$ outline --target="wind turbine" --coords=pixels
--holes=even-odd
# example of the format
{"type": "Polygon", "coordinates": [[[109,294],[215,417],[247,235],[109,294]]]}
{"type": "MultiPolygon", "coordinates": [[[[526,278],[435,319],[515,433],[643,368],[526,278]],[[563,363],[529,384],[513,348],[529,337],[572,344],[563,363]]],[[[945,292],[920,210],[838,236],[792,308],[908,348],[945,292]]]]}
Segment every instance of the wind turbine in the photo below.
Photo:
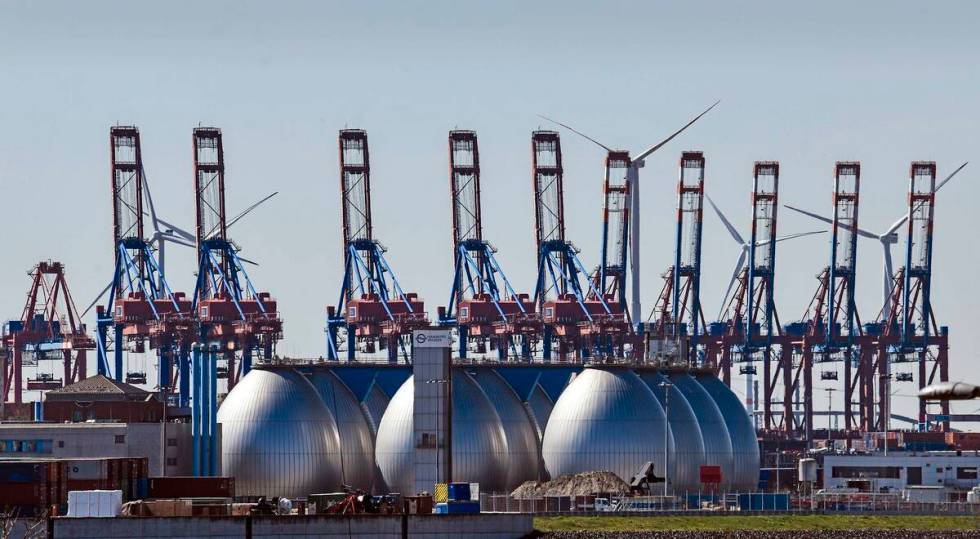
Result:
{"type": "MultiPolygon", "coordinates": [[[[859,237],[877,240],[882,245],[883,255],[882,312],[887,312],[891,298],[893,274],[893,263],[891,247],[899,242],[898,229],[908,220],[908,212],[896,221],[883,233],[876,233],[865,230],[858,227],[856,231],[859,237]]],[[[833,224],[833,220],[824,216],[785,204],[786,208],[826,223],[833,224]]],[[[935,192],[937,192],[969,163],[964,162],[936,186],[935,192]]],[[[843,224],[844,228],[850,228],[843,224]]]]}
{"type": "MultiPolygon", "coordinates": [[[[730,234],[734,241],[740,245],[742,249],[736,263],[719,311],[718,320],[724,315],[724,312],[729,296],[734,285],[737,281],[748,257],[751,245],[742,236],[713,201],[710,196],[705,195],[709,203],[730,234]]],[[[776,238],[776,243],[801,237],[825,233],[825,230],[821,230],[791,234],[776,238]]],[[[756,242],[757,247],[769,243],[769,240],[756,242]]]]}
{"type": "MultiPolygon", "coordinates": [[[[699,114],[682,127],[660,142],[648,148],[636,156],[628,159],[628,167],[626,173],[626,181],[630,195],[626,203],[630,213],[630,220],[628,224],[630,231],[630,239],[629,246],[631,294],[630,305],[630,311],[634,317],[641,313],[640,296],[640,222],[639,169],[643,167],[645,159],[668,143],[719,104],[720,99],[699,114]]],[[[544,119],[556,124],[594,143],[608,152],[614,152],[610,147],[587,135],[565,124],[544,116],[539,116],[544,119]]]]}
{"type": "MultiPolygon", "coordinates": [[[[144,190],[150,211],[149,213],[154,231],[148,243],[156,246],[160,280],[159,286],[162,288],[165,275],[165,248],[167,241],[182,246],[196,249],[196,236],[185,230],[157,216],[154,203],[151,195],[149,186],[144,171],[143,180],[144,190]],[[161,231],[160,225],[167,227],[161,231]]],[[[264,197],[247,207],[226,224],[229,228],[262,204],[277,195],[278,190],[264,197]]],[[[112,281],[102,290],[82,313],[83,317],[101,300],[111,287],[112,281]]],[[[242,262],[257,266],[258,263],[245,258],[239,257],[242,262]]]]}

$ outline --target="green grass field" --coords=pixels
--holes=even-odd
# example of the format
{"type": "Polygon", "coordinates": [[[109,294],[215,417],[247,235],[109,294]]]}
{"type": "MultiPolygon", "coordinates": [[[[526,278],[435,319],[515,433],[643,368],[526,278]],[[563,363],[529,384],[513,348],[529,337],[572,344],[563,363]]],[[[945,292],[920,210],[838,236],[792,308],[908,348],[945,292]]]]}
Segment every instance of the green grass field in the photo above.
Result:
{"type": "Polygon", "coordinates": [[[661,530],[682,531],[686,530],[719,531],[748,530],[757,531],[784,530],[894,530],[898,529],[931,531],[940,530],[980,530],[980,517],[960,516],[862,516],[840,515],[797,515],[730,516],[720,515],[716,516],[666,516],[662,517],[588,516],[539,517],[534,519],[535,529],[543,532],[584,530],[607,531],[652,531],[661,530]]]}

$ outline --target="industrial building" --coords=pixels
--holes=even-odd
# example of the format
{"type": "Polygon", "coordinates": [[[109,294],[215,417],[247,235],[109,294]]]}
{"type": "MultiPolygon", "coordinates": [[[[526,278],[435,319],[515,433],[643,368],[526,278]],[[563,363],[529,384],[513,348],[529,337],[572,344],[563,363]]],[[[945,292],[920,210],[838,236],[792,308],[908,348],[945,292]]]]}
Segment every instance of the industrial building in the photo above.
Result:
{"type": "Polygon", "coordinates": [[[948,493],[964,493],[979,485],[980,451],[965,452],[893,452],[886,456],[881,454],[867,455],[826,455],[823,460],[823,484],[826,491],[831,492],[842,489],[855,489],[868,492],[900,491],[909,487],[939,487],[948,493]]]}
{"type": "Polygon", "coordinates": [[[106,423],[82,422],[78,423],[0,423],[0,458],[95,458],[144,457],[148,459],[148,473],[153,476],[189,476],[192,472],[192,446],[190,426],[186,424],[170,423],[106,423]]]}
{"type": "Polygon", "coordinates": [[[170,418],[159,395],[119,381],[96,375],[45,394],[45,402],[36,407],[36,416],[33,421],[0,421],[0,458],[56,458],[143,457],[148,459],[148,473],[153,476],[183,476],[192,474],[193,442],[191,426],[186,420],[186,412],[170,409],[170,418]]]}

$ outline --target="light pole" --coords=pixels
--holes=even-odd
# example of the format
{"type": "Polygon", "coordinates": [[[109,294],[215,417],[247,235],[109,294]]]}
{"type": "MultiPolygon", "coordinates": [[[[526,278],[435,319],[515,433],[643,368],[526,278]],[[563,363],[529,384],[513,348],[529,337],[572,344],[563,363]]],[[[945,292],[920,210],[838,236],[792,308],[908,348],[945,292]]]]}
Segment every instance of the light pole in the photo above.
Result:
{"type": "Polygon", "coordinates": [[[671,383],[666,380],[660,383],[664,387],[665,407],[664,440],[664,452],[665,456],[664,475],[664,497],[668,496],[669,472],[669,390],[671,383]]]}
{"type": "Polygon", "coordinates": [[[884,398],[882,403],[883,411],[882,425],[884,432],[883,440],[884,446],[884,456],[888,457],[888,437],[890,413],[890,400],[891,396],[890,391],[890,383],[892,376],[891,374],[882,374],[880,377],[880,384],[885,384],[884,398]]]}
{"type": "Polygon", "coordinates": [[[827,443],[828,449],[832,449],[831,423],[832,419],[832,393],[837,390],[834,388],[824,388],[827,393],[828,403],[827,415],[828,419],[827,432],[827,443]]]}

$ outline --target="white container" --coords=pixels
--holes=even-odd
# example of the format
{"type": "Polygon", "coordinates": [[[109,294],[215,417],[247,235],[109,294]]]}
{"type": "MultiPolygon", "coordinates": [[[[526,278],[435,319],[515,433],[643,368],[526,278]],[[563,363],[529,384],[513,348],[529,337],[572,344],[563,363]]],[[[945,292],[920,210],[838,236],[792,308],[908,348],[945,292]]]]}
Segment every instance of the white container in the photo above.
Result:
{"type": "Polygon", "coordinates": [[[817,464],[815,459],[809,458],[804,458],[799,460],[798,468],[799,478],[799,482],[817,482],[817,464]]]}
{"type": "Polygon", "coordinates": [[[68,517],[94,517],[103,518],[120,516],[122,501],[122,490],[92,490],[90,491],[70,491],[68,495],[68,517]]]}

